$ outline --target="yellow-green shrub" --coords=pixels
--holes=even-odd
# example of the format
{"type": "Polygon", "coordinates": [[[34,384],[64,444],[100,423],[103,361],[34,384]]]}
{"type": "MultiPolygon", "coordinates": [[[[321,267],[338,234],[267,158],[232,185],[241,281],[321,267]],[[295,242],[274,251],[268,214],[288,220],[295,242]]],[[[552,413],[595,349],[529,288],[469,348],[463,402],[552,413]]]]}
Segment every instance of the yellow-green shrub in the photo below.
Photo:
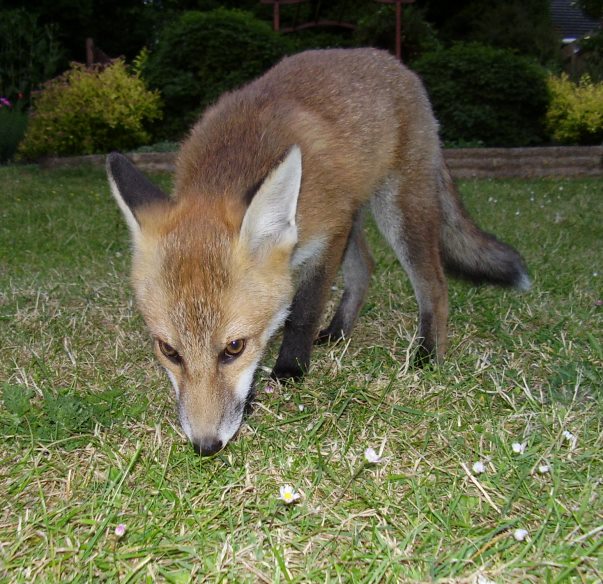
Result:
{"type": "Polygon", "coordinates": [[[161,117],[161,100],[158,92],[148,90],[138,74],[129,72],[123,60],[117,60],[109,66],[88,69],[80,64],[72,64],[70,69],[58,77],[46,83],[41,91],[33,97],[33,108],[26,134],[19,147],[19,157],[23,159],[34,159],[49,155],[68,155],[102,153],[112,150],[126,150],[143,144],[151,138],[144,125],[161,117]]]}
{"type": "Polygon", "coordinates": [[[565,144],[600,144],[603,140],[603,83],[593,83],[588,76],[583,76],[579,83],[573,82],[564,74],[559,77],[550,76],[548,83],[551,94],[551,101],[546,118],[547,127],[552,138],[557,142],[565,144]]]}

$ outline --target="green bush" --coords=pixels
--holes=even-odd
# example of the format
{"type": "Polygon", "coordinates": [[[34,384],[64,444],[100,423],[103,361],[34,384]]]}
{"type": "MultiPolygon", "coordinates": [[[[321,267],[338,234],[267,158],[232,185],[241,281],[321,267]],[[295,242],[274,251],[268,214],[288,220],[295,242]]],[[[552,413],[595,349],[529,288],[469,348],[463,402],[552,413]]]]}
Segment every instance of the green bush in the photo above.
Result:
{"type": "Polygon", "coordinates": [[[441,133],[445,143],[454,144],[471,142],[491,146],[524,146],[541,143],[545,138],[544,120],[549,99],[545,70],[538,65],[509,51],[476,44],[457,44],[449,49],[426,54],[414,63],[413,67],[423,79],[430,95],[435,112],[441,126],[441,133]]]}
{"type": "Polygon", "coordinates": [[[149,140],[150,136],[144,125],[161,117],[160,98],[157,92],[149,91],[140,77],[128,71],[123,60],[117,60],[107,67],[87,69],[82,65],[74,64],[61,76],[46,83],[42,91],[33,97],[33,109],[25,136],[19,147],[19,157],[25,159],[35,159],[48,155],[69,155],[103,153],[113,149],[126,150],[139,146],[149,140]]]}
{"type": "Polygon", "coordinates": [[[186,131],[202,109],[224,92],[237,87],[262,73],[291,50],[290,39],[274,32],[268,24],[257,19],[247,12],[219,8],[210,12],[186,12],[164,29],[144,68],[144,76],[152,87],[160,90],[165,102],[165,121],[162,138],[178,138],[186,131]]]}
{"type": "Polygon", "coordinates": [[[584,76],[579,83],[573,83],[564,73],[561,77],[549,77],[549,86],[552,97],[546,118],[548,129],[554,141],[565,144],[599,144],[603,142],[603,82],[593,83],[588,76],[584,76]]]}
{"type": "Polygon", "coordinates": [[[8,161],[13,157],[17,149],[17,147],[25,132],[27,121],[27,114],[13,107],[8,105],[8,101],[4,98],[0,98],[0,163],[8,161]]]}

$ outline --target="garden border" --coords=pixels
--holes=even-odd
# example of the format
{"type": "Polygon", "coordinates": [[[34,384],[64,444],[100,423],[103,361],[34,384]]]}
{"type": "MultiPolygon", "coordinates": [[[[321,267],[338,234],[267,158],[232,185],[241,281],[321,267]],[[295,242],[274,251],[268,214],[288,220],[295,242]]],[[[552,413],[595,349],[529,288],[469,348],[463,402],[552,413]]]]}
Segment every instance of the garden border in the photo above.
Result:
{"type": "MultiPolygon", "coordinates": [[[[444,149],[445,157],[453,176],[457,178],[501,178],[572,177],[603,176],[603,146],[578,146],[574,147],[487,148],[472,148],[444,149]]],[[[132,153],[128,155],[138,167],[146,171],[174,171],[176,152],[165,153],[132,153]]],[[[87,164],[95,166],[104,166],[105,155],[92,155],[75,157],[47,158],[39,164],[45,168],[68,168],[87,164]]]]}

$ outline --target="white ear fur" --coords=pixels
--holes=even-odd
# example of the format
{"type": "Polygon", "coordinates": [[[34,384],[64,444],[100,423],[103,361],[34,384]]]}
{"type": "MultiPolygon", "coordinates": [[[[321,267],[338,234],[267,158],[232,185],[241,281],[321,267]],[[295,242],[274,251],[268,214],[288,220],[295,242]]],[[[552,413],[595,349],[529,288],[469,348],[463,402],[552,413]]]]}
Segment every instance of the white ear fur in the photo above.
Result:
{"type": "Polygon", "coordinates": [[[271,171],[252,200],[245,214],[240,231],[240,238],[253,253],[262,248],[285,247],[293,247],[297,241],[297,229],[295,218],[302,173],[302,161],[300,148],[296,144],[291,149],[283,161],[271,171]]]}
{"type": "Polygon", "coordinates": [[[133,243],[136,245],[140,239],[141,233],[140,225],[134,214],[125,201],[116,182],[111,174],[108,175],[108,180],[112,194],[118,205],[122,213],[130,232],[133,243]]]}

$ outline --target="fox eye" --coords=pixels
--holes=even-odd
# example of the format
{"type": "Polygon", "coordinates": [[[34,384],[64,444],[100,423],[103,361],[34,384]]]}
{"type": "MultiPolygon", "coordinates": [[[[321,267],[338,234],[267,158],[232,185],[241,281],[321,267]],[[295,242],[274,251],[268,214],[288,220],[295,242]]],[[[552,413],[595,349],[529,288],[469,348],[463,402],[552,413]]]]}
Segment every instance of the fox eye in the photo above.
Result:
{"type": "Polygon", "coordinates": [[[180,364],[182,362],[182,358],[178,351],[169,344],[157,338],[157,342],[159,349],[163,355],[171,361],[176,364],[180,364]]]}
{"type": "Polygon", "coordinates": [[[244,339],[235,339],[237,340],[230,341],[225,347],[221,355],[222,361],[227,362],[232,360],[241,355],[245,348],[245,344],[246,344],[244,339]]]}

